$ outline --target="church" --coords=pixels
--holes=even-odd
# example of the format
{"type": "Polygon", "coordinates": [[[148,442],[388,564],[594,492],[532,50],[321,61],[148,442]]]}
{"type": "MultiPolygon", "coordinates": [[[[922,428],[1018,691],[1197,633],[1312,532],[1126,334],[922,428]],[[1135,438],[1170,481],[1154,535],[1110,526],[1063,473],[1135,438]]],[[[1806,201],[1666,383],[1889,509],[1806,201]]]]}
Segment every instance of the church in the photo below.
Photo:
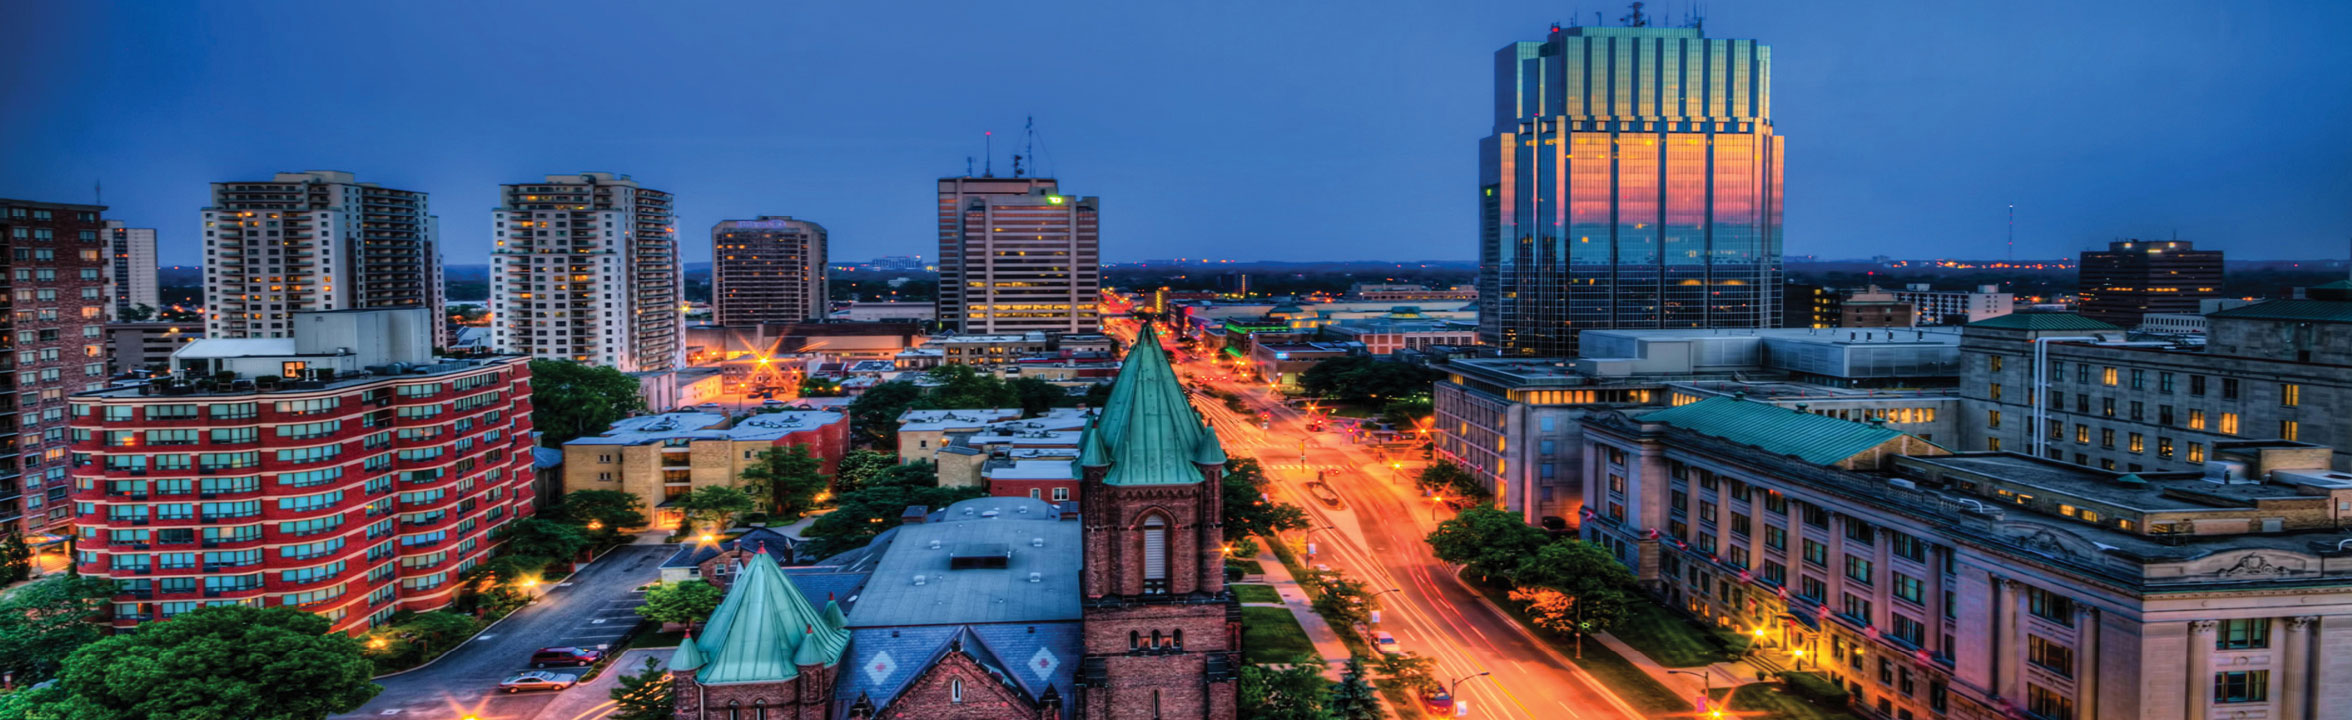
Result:
{"type": "Polygon", "coordinates": [[[742,552],[726,597],[697,635],[682,642],[669,664],[678,720],[1230,720],[1236,716],[1236,673],[1239,663],[1239,607],[1225,585],[1219,488],[1226,456],[1216,435],[1192,408],[1155,334],[1148,327],[1129,354],[1106,404],[1084,430],[1074,472],[1082,479],[1079,500],[1060,504],[1019,497],[982,497],[939,509],[911,508],[900,523],[866,547],[808,566],[782,567],[770,552],[742,552]]]}

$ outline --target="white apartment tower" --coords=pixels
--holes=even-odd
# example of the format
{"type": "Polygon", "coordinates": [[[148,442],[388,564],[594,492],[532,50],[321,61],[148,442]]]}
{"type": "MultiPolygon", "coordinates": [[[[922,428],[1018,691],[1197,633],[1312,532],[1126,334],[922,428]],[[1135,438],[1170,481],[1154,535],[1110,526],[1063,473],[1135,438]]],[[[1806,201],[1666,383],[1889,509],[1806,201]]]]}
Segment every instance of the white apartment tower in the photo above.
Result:
{"type": "Polygon", "coordinates": [[[161,305],[158,284],[158,269],[156,253],[157,231],[152,228],[132,228],[120,221],[106,221],[106,233],[110,248],[110,260],[107,270],[111,301],[110,318],[141,305],[158,309],[161,305]]]}
{"type": "MultiPolygon", "coordinates": [[[[427,194],[357,182],[351,173],[336,171],[277,173],[271,181],[213,182],[213,205],[204,208],[206,331],[211,338],[291,338],[293,312],[423,306],[437,319],[444,314],[436,219],[430,214],[427,194]]],[[[435,343],[447,346],[446,322],[433,323],[435,343]]],[[[152,279],[155,268],[150,254],[145,273],[152,279]]]]}
{"type": "Polygon", "coordinates": [[[625,175],[590,172],[548,176],[541,182],[502,185],[502,205],[495,210],[491,281],[492,343],[500,351],[614,367],[627,373],[669,371],[682,365],[681,270],[673,218],[673,196],[668,193],[643,187],[625,175]]]}
{"type": "Polygon", "coordinates": [[[941,246],[938,319],[944,328],[961,333],[1093,333],[1099,331],[1098,300],[1100,281],[1098,198],[1061,195],[1054,180],[1037,178],[963,178],[946,178],[939,181],[941,246]]]}

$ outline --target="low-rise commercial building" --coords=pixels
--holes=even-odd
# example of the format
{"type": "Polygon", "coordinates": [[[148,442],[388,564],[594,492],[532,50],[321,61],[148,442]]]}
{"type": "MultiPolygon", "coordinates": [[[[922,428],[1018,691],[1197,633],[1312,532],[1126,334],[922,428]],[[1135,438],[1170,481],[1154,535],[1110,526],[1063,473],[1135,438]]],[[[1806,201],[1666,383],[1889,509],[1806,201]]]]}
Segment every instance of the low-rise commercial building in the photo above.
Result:
{"type": "Polygon", "coordinates": [[[2014,295],[2001,290],[2000,285],[1980,285],[1972,291],[1937,291],[1927,284],[1909,284],[1904,289],[1891,291],[1896,300],[1910,304],[1915,308],[1918,325],[1962,325],[2007,315],[2015,310],[2014,295]]]}
{"type": "Polygon", "coordinates": [[[164,371],[169,369],[171,355],[182,347],[204,337],[202,325],[198,323],[160,322],[119,323],[107,323],[105,329],[113,360],[113,373],[120,374],[142,371],[164,371]]]}
{"type": "Polygon", "coordinates": [[[1300,375],[1326,360],[1347,356],[1355,352],[1351,347],[1334,343],[1272,343],[1260,342],[1253,344],[1248,355],[1250,371],[1258,378],[1287,391],[1296,391],[1300,375]]]}
{"type": "Polygon", "coordinates": [[[606,432],[569,441],[563,445],[565,490],[619,490],[643,499],[655,527],[675,527],[685,519],[676,501],[698,488],[714,486],[740,487],[742,471],[759,463],[762,454],[771,449],[804,445],[823,465],[823,473],[833,473],[848,446],[848,423],[844,414],[824,411],[776,411],[739,417],[707,412],[664,413],[623,419],[606,432]]]}
{"type": "Polygon", "coordinates": [[[528,362],[519,357],[437,359],[430,356],[432,315],[418,309],[293,312],[286,321],[291,338],[203,339],[174,353],[172,376],[147,384],[71,396],[77,571],[116,582],[112,621],[118,629],[220,603],[297,607],[326,616],[338,631],[359,632],[402,610],[434,610],[452,602],[460,574],[492,555],[501,525],[534,512],[532,433],[528,362]]]}
{"type": "Polygon", "coordinates": [[[1360,344],[1368,354],[1388,356],[1398,350],[1423,350],[1433,346],[1468,346],[1477,344],[1477,327],[1474,322],[1428,319],[1377,318],[1369,320],[1344,322],[1321,327],[1321,337],[1334,342],[1360,344]]]}

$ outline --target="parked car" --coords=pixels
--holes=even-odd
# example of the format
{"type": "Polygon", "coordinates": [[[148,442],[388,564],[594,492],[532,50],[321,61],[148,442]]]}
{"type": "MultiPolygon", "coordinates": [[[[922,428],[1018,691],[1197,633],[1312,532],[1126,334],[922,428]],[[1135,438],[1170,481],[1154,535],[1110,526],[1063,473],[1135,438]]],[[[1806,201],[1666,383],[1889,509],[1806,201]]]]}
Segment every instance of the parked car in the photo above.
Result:
{"type": "Polygon", "coordinates": [[[577,684],[579,676],[574,674],[534,671],[521,672],[500,682],[499,687],[507,693],[514,693],[526,690],[563,690],[577,684]]]}
{"type": "Polygon", "coordinates": [[[1425,688],[1420,693],[1425,707],[1430,714],[1442,716],[1454,714],[1454,700],[1447,691],[1441,688],[1425,688]]]}
{"type": "Polygon", "coordinates": [[[531,656],[530,663],[533,668],[541,668],[553,666],[586,666],[595,664],[603,658],[603,652],[595,649],[568,647],[550,647],[539,650],[531,656]]]}
{"type": "Polygon", "coordinates": [[[1386,631],[1374,631],[1373,636],[1373,644],[1380,652],[1393,655],[1400,655],[1404,653],[1396,638],[1390,633],[1386,631]]]}

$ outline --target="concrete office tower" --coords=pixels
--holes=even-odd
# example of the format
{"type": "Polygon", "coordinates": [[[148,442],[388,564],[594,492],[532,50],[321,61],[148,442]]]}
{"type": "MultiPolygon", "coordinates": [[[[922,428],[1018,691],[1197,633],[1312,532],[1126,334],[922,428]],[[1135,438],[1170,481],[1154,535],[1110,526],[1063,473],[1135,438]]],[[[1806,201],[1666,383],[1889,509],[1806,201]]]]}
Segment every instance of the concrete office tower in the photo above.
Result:
{"type": "Polygon", "coordinates": [[[105,223],[105,236],[110,244],[111,263],[109,269],[110,294],[113,300],[110,316],[117,316],[140,305],[155,309],[161,306],[158,283],[155,228],[129,228],[123,222],[110,220],[105,223]]]}
{"type": "Polygon", "coordinates": [[[745,326],[766,323],[791,323],[825,317],[827,305],[827,232],[821,224],[782,216],[762,216],[755,220],[723,220],[712,228],[714,294],[716,321],[721,326],[745,326]]]}
{"type": "Polygon", "coordinates": [[[64,542],[73,509],[67,498],[70,439],[64,429],[70,414],[66,395],[105,387],[108,374],[103,327],[110,301],[106,298],[103,206],[0,199],[0,282],[5,282],[11,312],[0,312],[0,338],[6,338],[5,371],[8,392],[0,403],[0,535],[24,532],[35,546],[64,542]]]}
{"type": "MultiPolygon", "coordinates": [[[[213,205],[204,209],[206,333],[210,339],[290,337],[292,312],[422,306],[438,319],[444,312],[435,221],[429,211],[427,194],[357,182],[352,173],[336,171],[278,173],[269,181],[213,182],[213,205]]],[[[434,342],[446,346],[448,330],[438,322],[433,330],[434,342]]]]}
{"type": "Polygon", "coordinates": [[[549,176],[542,182],[502,185],[502,205],[495,210],[491,281],[492,343],[499,351],[610,366],[632,373],[668,371],[682,365],[680,265],[674,226],[671,194],[643,187],[625,175],[592,172],[549,176]]]}
{"type": "Polygon", "coordinates": [[[1098,198],[1065,196],[1051,179],[948,178],[940,181],[941,217],[941,286],[938,319],[951,332],[988,334],[1036,331],[1055,333],[1092,333],[1100,329],[1097,305],[1100,279],[1098,198]]]}
{"type": "Polygon", "coordinates": [[[1770,48],[1753,40],[1706,38],[1698,28],[1628,27],[1554,27],[1545,41],[1512,43],[1496,53],[1495,132],[1480,143],[1480,268],[1481,339],[1508,356],[1575,357],[1577,332],[1597,328],[1776,327],[1781,309],[1781,141],[1770,120],[1770,48]]]}
{"type": "Polygon", "coordinates": [[[2198,314],[2201,300],[2218,297],[2224,273],[2222,251],[2195,250],[2192,242],[2172,241],[2128,241],[2111,242],[2107,251],[2086,251],[2080,254],[2078,289],[2081,297],[2080,313],[2085,317],[2126,328],[2136,326],[2145,314],[2198,314]]]}

